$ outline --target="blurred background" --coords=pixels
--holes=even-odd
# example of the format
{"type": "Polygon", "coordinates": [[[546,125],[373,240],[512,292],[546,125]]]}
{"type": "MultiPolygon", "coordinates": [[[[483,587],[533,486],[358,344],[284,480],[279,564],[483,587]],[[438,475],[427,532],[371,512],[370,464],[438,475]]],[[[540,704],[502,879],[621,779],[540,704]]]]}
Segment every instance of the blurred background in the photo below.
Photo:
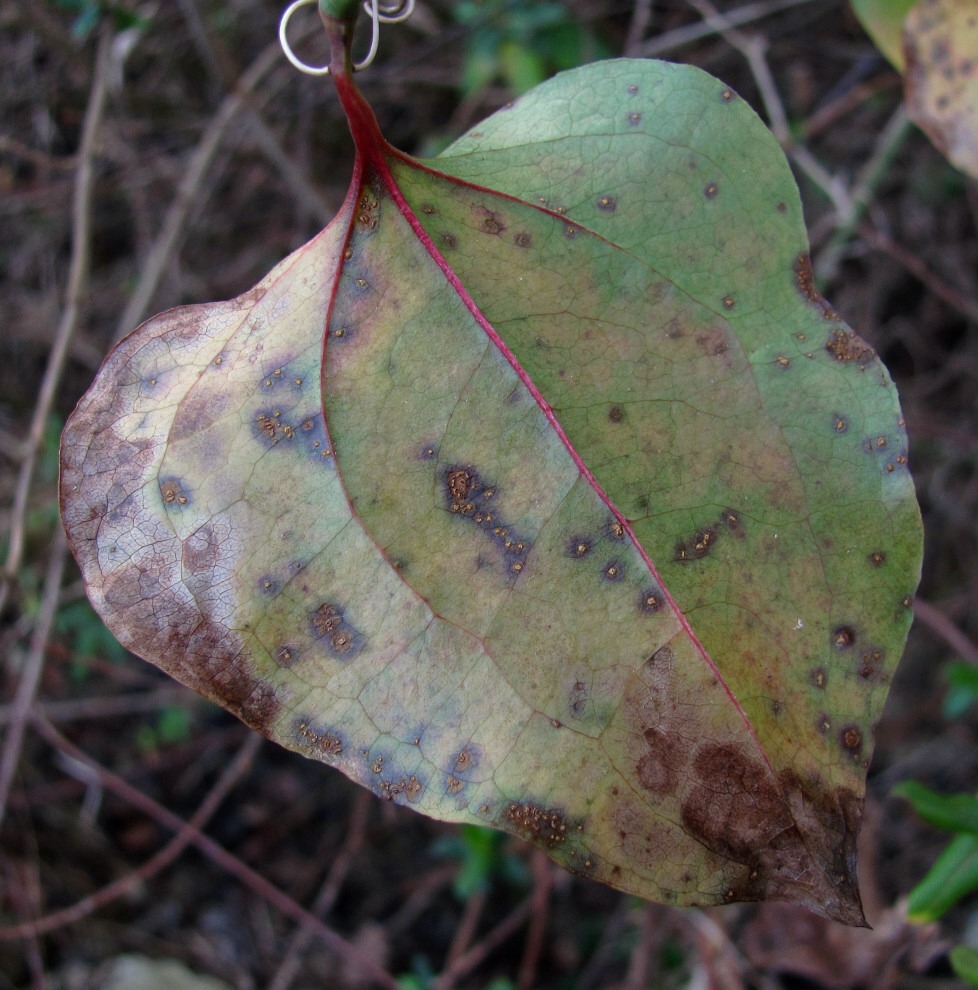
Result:
{"type": "MultiPolygon", "coordinates": [[[[960,986],[947,952],[978,943],[978,900],[965,898],[932,924],[907,921],[906,899],[952,836],[926,823],[890,789],[908,779],[947,793],[978,789],[978,567],[978,183],[957,171],[905,117],[900,79],[842,0],[645,0],[420,2],[408,23],[384,28],[377,62],[358,79],[389,140],[408,152],[430,156],[504,102],[561,69],[612,56],[658,57],[699,65],[735,88],[775,130],[799,178],[821,290],[887,362],[902,395],[928,543],[915,627],[877,734],[861,845],[863,894],[873,931],[852,931],[779,904],[678,912],[568,876],[510,836],[432,822],[374,798],[331,770],[279,750],[120,648],[90,609],[60,532],[56,486],[59,430],[114,341],[161,308],[237,295],[328,222],[346,194],[353,145],[329,81],[298,74],[277,47],[278,3],[264,0],[7,0],[0,9],[0,751],[0,990],[8,988],[439,988],[936,988],[960,986]]],[[[304,9],[292,24],[296,49],[311,63],[325,56],[314,13],[304,9]]]]}

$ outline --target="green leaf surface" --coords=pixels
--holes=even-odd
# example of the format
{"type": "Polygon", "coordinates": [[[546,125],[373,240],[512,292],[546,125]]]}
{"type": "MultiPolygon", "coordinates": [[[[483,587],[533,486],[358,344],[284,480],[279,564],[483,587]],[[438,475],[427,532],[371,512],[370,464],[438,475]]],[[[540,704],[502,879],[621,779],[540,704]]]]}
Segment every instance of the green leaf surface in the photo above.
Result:
{"type": "Polygon", "coordinates": [[[955,973],[970,985],[978,987],[978,950],[966,945],[958,945],[953,948],[949,954],[949,959],[955,973]]]}
{"type": "Polygon", "coordinates": [[[940,918],[961,899],[978,889],[978,836],[971,834],[961,834],[954,837],[935,862],[924,878],[909,894],[907,907],[908,919],[918,923],[929,923],[940,918]]]}
{"type": "Polygon", "coordinates": [[[892,793],[910,801],[917,813],[929,823],[936,827],[952,831],[972,833],[978,835],[978,799],[969,794],[959,794],[947,795],[936,792],[914,781],[906,781],[893,788],[892,793]]]}
{"type": "Polygon", "coordinates": [[[920,529],[897,394],[880,362],[814,289],[797,191],[775,140],[733,92],[697,69],[641,60],[600,63],[556,77],[487,121],[436,159],[421,163],[389,148],[346,71],[336,43],[332,72],[359,150],[349,197],[332,224],[237,300],[174,310],[146,323],[115,350],[65,430],[62,487],[64,520],[96,607],[124,643],[280,743],[335,766],[381,795],[441,819],[499,827],[534,842],[571,871],[674,904],[786,898],[848,923],[861,923],[853,856],[874,726],[905,639],[920,562],[920,529]]]}

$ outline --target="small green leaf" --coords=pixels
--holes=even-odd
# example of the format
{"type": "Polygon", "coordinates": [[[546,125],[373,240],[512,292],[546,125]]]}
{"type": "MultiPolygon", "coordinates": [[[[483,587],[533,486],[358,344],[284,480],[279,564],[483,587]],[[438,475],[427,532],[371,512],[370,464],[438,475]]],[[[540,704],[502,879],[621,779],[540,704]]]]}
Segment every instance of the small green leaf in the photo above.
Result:
{"type": "Polygon", "coordinates": [[[908,898],[908,918],[917,923],[927,923],[939,919],[962,898],[978,889],[978,835],[963,834],[955,837],[940,855],[933,866],[924,878],[911,892],[908,898]]]}
{"type": "Polygon", "coordinates": [[[978,799],[968,794],[946,795],[933,791],[914,781],[906,781],[893,788],[892,793],[910,801],[917,813],[929,823],[939,828],[978,835],[978,799]]]}
{"type": "Polygon", "coordinates": [[[957,975],[968,982],[972,986],[978,987],[978,950],[966,945],[958,945],[953,948],[949,954],[949,958],[952,968],[957,975]]]}

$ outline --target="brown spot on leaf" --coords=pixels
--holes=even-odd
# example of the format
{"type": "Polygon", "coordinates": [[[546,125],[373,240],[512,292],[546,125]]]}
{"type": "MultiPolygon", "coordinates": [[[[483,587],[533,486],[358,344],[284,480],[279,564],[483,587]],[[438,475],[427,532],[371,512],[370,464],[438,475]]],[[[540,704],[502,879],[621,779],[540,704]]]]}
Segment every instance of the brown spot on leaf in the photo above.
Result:
{"type": "Polygon", "coordinates": [[[309,615],[310,633],[326,650],[329,655],[338,659],[351,660],[360,652],[364,643],[362,635],[347,622],[340,607],[332,603],[323,603],[309,615]]]}
{"type": "Polygon", "coordinates": [[[608,416],[609,421],[616,424],[622,422],[624,418],[624,413],[620,405],[614,405],[609,409],[608,416]]]}
{"type": "Polygon", "coordinates": [[[442,243],[448,248],[452,250],[457,249],[458,241],[455,234],[447,232],[442,232],[442,243]]]}
{"type": "Polygon", "coordinates": [[[839,735],[840,743],[845,750],[853,759],[857,759],[861,755],[863,740],[862,735],[858,727],[854,725],[849,725],[841,729],[839,735]]]}
{"type": "Polygon", "coordinates": [[[836,414],[833,418],[833,427],[836,434],[843,434],[847,432],[848,428],[848,422],[843,416],[836,414]]]}
{"type": "Polygon", "coordinates": [[[675,557],[676,562],[686,562],[701,559],[709,554],[716,544],[719,532],[711,526],[698,531],[691,537],[676,544],[675,557]]]}
{"type": "Polygon", "coordinates": [[[727,88],[721,92],[721,99],[724,103],[728,103],[732,101],[734,97],[734,93],[731,89],[727,88]]]}
{"type": "Polygon", "coordinates": [[[833,630],[831,637],[832,644],[836,649],[841,651],[848,650],[855,643],[856,637],[855,630],[849,626],[841,626],[833,630]]]}
{"type": "Polygon", "coordinates": [[[280,667],[287,668],[291,667],[297,660],[299,656],[299,652],[297,648],[289,644],[285,644],[278,647],[274,652],[274,657],[275,661],[280,667]]]}
{"type": "Polygon", "coordinates": [[[450,512],[473,523],[485,533],[493,544],[502,551],[507,572],[517,576],[523,571],[531,545],[529,540],[515,533],[499,516],[496,505],[496,489],[491,485],[487,485],[472,466],[449,466],[444,473],[444,484],[446,501],[450,512]]]}
{"type": "Polygon", "coordinates": [[[510,829],[525,838],[551,849],[555,848],[567,840],[568,824],[566,817],[559,809],[547,808],[531,803],[510,802],[506,807],[504,814],[504,821],[510,829]]]}
{"type": "Polygon", "coordinates": [[[470,772],[476,768],[480,761],[480,752],[477,747],[467,746],[460,750],[455,759],[453,766],[453,772],[457,775],[464,775],[470,772]]]}
{"type": "Polygon", "coordinates": [[[725,309],[732,310],[736,305],[734,297],[730,295],[725,295],[722,300],[722,303],[725,309]]]}
{"type": "Polygon", "coordinates": [[[589,693],[586,685],[584,681],[576,680],[569,694],[568,705],[572,718],[577,719],[583,718],[587,712],[589,697],[589,693]]]}
{"type": "Polygon", "coordinates": [[[864,341],[854,333],[837,327],[832,330],[826,343],[826,349],[836,360],[846,363],[857,363],[864,364],[875,357],[875,351],[864,341]]]}
{"type": "Polygon", "coordinates": [[[599,197],[596,204],[599,211],[607,213],[612,213],[616,211],[617,207],[617,198],[611,195],[606,194],[599,197]]]}
{"type": "Polygon", "coordinates": [[[707,199],[712,200],[717,196],[719,190],[717,184],[710,182],[704,189],[704,194],[707,199]]]}
{"type": "Polygon", "coordinates": [[[886,554],[882,551],[876,551],[868,555],[869,563],[874,567],[879,568],[886,562],[886,554]]]}
{"type": "Polygon", "coordinates": [[[568,555],[576,559],[580,559],[586,556],[592,550],[592,542],[590,538],[586,536],[572,536],[567,543],[567,551],[568,555]]]}
{"type": "Polygon", "coordinates": [[[711,850],[736,862],[755,864],[778,838],[794,834],[794,825],[775,782],[764,765],[746,755],[740,747],[733,744],[707,743],[698,748],[693,761],[691,783],[681,810],[683,827],[695,838],[711,850]]]}
{"type": "Polygon", "coordinates": [[[183,484],[179,479],[169,478],[160,482],[160,492],[165,507],[170,508],[180,508],[189,504],[190,497],[183,484]]]}
{"type": "Polygon", "coordinates": [[[661,610],[665,603],[664,596],[660,590],[655,588],[648,588],[642,592],[640,600],[640,607],[642,612],[646,614],[652,614],[661,610]]]}
{"type": "Polygon", "coordinates": [[[630,112],[627,116],[627,121],[630,126],[638,126],[641,122],[642,117],[641,113],[637,112],[630,112]]]}
{"type": "Polygon", "coordinates": [[[615,559],[606,563],[602,571],[602,575],[605,580],[613,583],[621,581],[625,577],[626,566],[623,561],[615,559]]]}
{"type": "Polygon", "coordinates": [[[532,235],[525,231],[520,231],[514,237],[514,242],[517,247],[524,248],[529,248],[532,244],[532,235]]]}
{"type": "Polygon", "coordinates": [[[479,207],[478,210],[481,217],[479,224],[479,229],[483,232],[492,235],[499,235],[507,228],[502,214],[484,207],[479,207]]]}
{"type": "Polygon", "coordinates": [[[824,668],[818,667],[811,672],[811,682],[817,689],[823,689],[826,687],[827,679],[827,675],[824,668]]]}
{"type": "Polygon", "coordinates": [[[884,678],[884,665],[885,655],[883,649],[872,647],[861,651],[858,671],[858,675],[865,680],[877,681],[884,678]]]}
{"type": "Polygon", "coordinates": [[[313,728],[310,722],[304,719],[298,719],[295,724],[296,735],[302,740],[303,748],[316,758],[323,760],[328,760],[342,755],[344,747],[341,738],[336,734],[330,731],[324,732],[313,728]]]}
{"type": "Polygon", "coordinates": [[[657,795],[675,794],[680,772],[685,769],[686,753],[686,742],[680,738],[656,728],[649,728],[644,731],[643,736],[648,750],[641,755],[636,765],[636,774],[639,785],[657,795]]]}
{"type": "Polygon", "coordinates": [[[743,520],[741,514],[735,510],[730,508],[725,508],[721,513],[720,521],[722,526],[733,535],[743,539],[745,535],[743,520]]]}

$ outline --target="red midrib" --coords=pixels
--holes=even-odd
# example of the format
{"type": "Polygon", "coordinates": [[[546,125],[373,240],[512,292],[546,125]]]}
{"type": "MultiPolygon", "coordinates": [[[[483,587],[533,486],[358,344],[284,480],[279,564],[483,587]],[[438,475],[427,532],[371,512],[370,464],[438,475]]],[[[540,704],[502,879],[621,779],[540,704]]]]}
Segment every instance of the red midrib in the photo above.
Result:
{"type": "MultiPolygon", "coordinates": [[[[729,700],[739,714],[763,761],[775,777],[775,772],[746,712],[694,631],[630,524],[604,490],[567,436],[550,405],[512,352],[482,312],[431,238],[404,197],[390,169],[388,158],[394,157],[411,166],[411,160],[388,144],[380,132],[375,115],[348,75],[334,72],[334,81],[346,114],[356,148],[362,175],[372,170],[378,175],[401,214],[475,320],[507,361],[536,402],[578,469],[630,538],[671,607],[681,627],[725,691],[729,700]]],[[[572,221],[538,205],[520,201],[522,205],[567,223],[572,221]]],[[[494,190],[465,183],[487,195],[499,195],[494,190]]],[[[589,233],[586,228],[579,228],[584,233],[589,233]]]]}

